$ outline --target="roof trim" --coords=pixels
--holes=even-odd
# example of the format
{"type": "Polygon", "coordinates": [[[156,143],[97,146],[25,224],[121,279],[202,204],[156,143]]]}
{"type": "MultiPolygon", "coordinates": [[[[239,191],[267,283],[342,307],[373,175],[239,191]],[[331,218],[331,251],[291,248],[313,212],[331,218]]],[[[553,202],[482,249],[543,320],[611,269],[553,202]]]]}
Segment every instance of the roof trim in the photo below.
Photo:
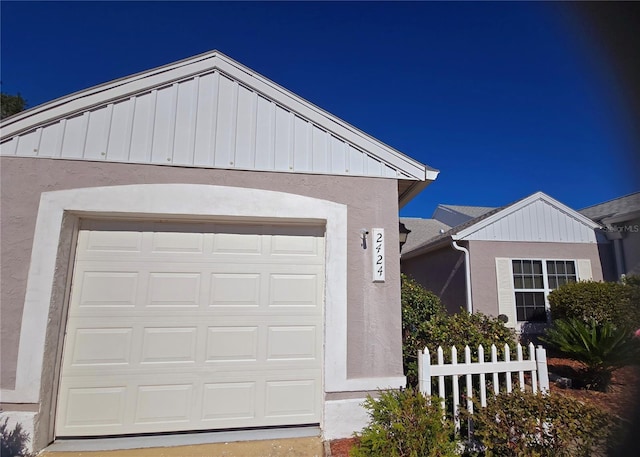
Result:
{"type": "Polygon", "coordinates": [[[193,77],[211,72],[218,71],[259,93],[265,97],[286,108],[301,115],[321,127],[375,156],[380,160],[401,171],[403,176],[399,174],[398,178],[419,181],[433,181],[439,172],[413,159],[327,112],[216,50],[206,53],[129,76],[86,89],[43,104],[5,119],[0,124],[1,130],[0,137],[1,141],[80,112],[193,77]]]}
{"type": "Polygon", "coordinates": [[[533,194],[505,207],[501,210],[475,223],[452,235],[452,240],[461,240],[475,232],[521,209],[538,200],[542,200],[552,206],[569,216],[586,225],[592,229],[600,228],[600,225],[590,219],[542,192],[539,191],[533,194]]]}
{"type": "Polygon", "coordinates": [[[596,223],[590,219],[540,191],[506,206],[490,211],[490,215],[483,215],[459,225],[441,235],[432,238],[419,245],[412,250],[402,255],[402,259],[408,259],[422,254],[428,252],[439,249],[449,244],[453,241],[466,241],[465,238],[479,230],[486,227],[538,200],[542,200],[560,211],[593,229],[601,228],[601,225],[596,223]]]}

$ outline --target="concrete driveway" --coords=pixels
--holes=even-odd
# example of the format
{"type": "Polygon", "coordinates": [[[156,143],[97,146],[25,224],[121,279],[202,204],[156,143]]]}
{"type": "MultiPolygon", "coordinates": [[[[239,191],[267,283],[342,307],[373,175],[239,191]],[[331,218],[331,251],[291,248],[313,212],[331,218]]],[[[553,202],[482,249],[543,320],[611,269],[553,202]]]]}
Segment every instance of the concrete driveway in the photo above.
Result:
{"type": "Polygon", "coordinates": [[[303,438],[279,439],[255,441],[225,442],[221,443],[166,447],[105,451],[45,451],[39,456],[54,457],[181,457],[325,457],[323,443],[320,437],[305,437],[303,438]]]}

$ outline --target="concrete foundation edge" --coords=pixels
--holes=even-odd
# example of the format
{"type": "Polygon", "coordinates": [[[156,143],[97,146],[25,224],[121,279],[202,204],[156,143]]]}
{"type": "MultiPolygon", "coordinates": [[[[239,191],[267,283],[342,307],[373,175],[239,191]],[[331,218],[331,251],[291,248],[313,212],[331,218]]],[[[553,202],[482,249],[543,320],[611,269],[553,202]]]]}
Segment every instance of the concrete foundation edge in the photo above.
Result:
{"type": "Polygon", "coordinates": [[[323,440],[332,440],[352,437],[354,432],[360,432],[369,422],[369,415],[363,406],[364,398],[353,399],[326,401],[325,404],[323,434],[323,440]]]}

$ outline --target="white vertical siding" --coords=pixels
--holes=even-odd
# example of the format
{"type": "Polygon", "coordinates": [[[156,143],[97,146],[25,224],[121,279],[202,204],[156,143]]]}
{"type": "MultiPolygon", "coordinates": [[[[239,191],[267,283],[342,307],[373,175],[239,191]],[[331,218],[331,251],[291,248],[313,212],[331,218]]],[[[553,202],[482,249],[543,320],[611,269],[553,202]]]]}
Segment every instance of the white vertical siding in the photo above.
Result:
{"type": "Polygon", "coordinates": [[[1,154],[28,157],[48,157],[73,159],[254,170],[368,176],[415,179],[398,168],[381,161],[379,157],[332,133],[301,115],[269,99],[226,75],[214,71],[156,88],[119,100],[111,101],[8,139],[2,143],[1,154]]]}
{"type": "Polygon", "coordinates": [[[490,224],[481,225],[479,229],[466,235],[462,239],[471,240],[498,241],[558,242],[596,243],[594,230],[572,216],[542,200],[536,200],[530,204],[506,215],[490,224]]]}

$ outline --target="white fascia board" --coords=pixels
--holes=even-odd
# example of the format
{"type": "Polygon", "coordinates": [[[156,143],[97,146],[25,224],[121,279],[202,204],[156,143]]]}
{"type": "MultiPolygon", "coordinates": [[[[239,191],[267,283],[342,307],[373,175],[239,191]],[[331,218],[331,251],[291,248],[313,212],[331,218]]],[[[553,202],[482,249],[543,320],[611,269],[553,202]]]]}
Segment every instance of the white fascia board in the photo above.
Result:
{"type": "Polygon", "coordinates": [[[600,225],[594,222],[590,219],[556,200],[544,193],[539,191],[521,200],[470,226],[451,236],[454,241],[463,240],[468,236],[483,228],[488,226],[538,200],[542,200],[572,218],[592,229],[600,228],[600,225]]]}
{"type": "Polygon", "coordinates": [[[198,75],[218,71],[247,86],[278,104],[296,113],[328,131],[369,153],[398,170],[398,177],[419,181],[434,180],[438,172],[411,158],[325,111],[250,69],[217,51],[207,53],[86,89],[38,106],[8,118],[0,124],[0,140],[5,140],[18,134],[86,110],[198,75]]]}

